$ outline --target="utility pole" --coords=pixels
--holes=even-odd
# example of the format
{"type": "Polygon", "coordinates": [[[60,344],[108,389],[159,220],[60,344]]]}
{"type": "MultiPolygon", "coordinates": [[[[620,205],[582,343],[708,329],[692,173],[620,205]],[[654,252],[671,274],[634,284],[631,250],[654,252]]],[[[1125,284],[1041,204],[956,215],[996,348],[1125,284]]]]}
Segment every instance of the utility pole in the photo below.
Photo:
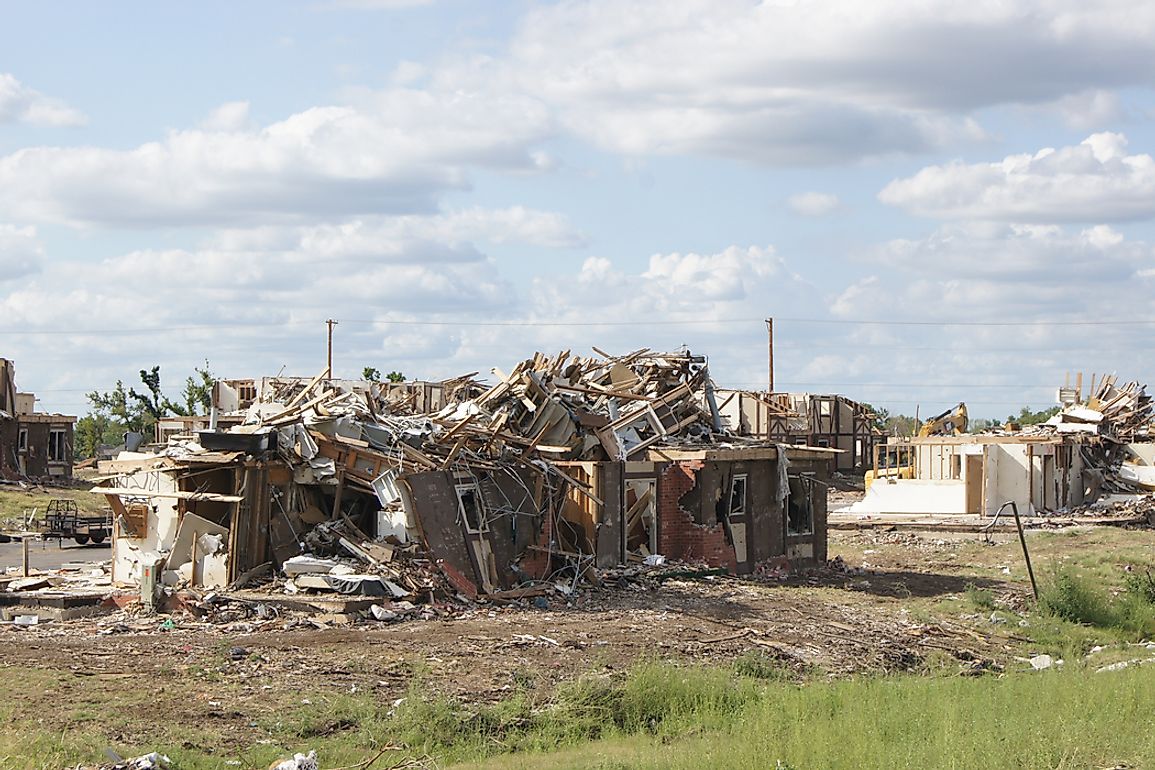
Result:
{"type": "Polygon", "coordinates": [[[338,324],[337,320],[329,319],[325,322],[328,328],[327,364],[327,378],[332,379],[333,375],[332,360],[333,327],[338,324]]]}
{"type": "Polygon", "coordinates": [[[768,393],[774,393],[774,342],[773,319],[769,317],[766,321],[768,337],[768,393]]]}

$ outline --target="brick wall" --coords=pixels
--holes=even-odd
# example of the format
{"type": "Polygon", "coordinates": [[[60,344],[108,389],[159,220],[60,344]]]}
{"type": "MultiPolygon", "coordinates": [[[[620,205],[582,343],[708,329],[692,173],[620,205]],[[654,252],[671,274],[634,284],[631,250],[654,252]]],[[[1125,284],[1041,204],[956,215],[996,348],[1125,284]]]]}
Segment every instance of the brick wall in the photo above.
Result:
{"type": "Polygon", "coordinates": [[[15,419],[6,419],[0,416],[0,477],[16,478],[20,475],[17,457],[18,435],[18,425],[15,419]]]}
{"type": "MultiPolygon", "coordinates": [[[[551,555],[547,550],[527,549],[519,562],[519,568],[528,576],[537,580],[545,579],[551,573],[551,555]]],[[[542,549],[550,549],[553,536],[553,515],[546,514],[542,516],[542,523],[541,530],[534,544],[542,549]]]]}
{"type": "MultiPolygon", "coordinates": [[[[735,552],[728,540],[723,524],[716,522],[704,525],[697,523],[691,514],[682,508],[681,501],[683,496],[695,489],[698,472],[704,464],[696,460],[670,464],[662,473],[658,485],[659,552],[671,559],[728,568],[732,573],[737,567],[735,552]]],[[[712,505],[702,507],[704,517],[712,518],[714,509],[712,505]]]]}

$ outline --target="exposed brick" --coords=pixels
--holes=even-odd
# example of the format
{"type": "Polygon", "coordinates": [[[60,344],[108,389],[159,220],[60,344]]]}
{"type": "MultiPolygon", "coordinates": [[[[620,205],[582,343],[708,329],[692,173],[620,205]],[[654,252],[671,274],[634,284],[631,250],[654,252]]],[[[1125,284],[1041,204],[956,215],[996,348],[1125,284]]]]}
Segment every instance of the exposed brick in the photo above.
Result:
{"type": "MultiPolygon", "coordinates": [[[[551,573],[551,554],[546,550],[528,549],[519,564],[520,569],[528,576],[537,580],[545,579],[551,573]]],[[[549,549],[553,538],[553,517],[545,514],[542,518],[542,527],[535,544],[541,549],[549,549]]]]}
{"type": "Polygon", "coordinates": [[[704,562],[712,566],[724,567],[734,572],[737,566],[736,555],[722,524],[704,525],[697,524],[690,513],[681,508],[680,501],[683,496],[694,488],[696,483],[696,472],[702,469],[703,463],[697,460],[670,464],[660,478],[661,492],[658,505],[659,529],[659,551],[671,559],[692,562],[704,562]]]}

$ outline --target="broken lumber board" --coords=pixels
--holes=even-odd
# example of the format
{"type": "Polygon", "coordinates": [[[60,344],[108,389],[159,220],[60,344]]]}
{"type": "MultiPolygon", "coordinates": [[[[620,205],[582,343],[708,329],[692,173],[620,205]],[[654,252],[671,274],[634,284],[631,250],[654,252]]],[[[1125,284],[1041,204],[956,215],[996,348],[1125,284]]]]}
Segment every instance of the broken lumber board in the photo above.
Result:
{"type": "Polygon", "coordinates": [[[555,465],[551,465],[550,469],[559,475],[567,481],[578,491],[596,503],[601,506],[605,505],[604,501],[590,491],[592,486],[579,481],[563,471],[555,465]]]}
{"type": "Polygon", "coordinates": [[[116,487],[93,487],[90,492],[107,495],[116,495],[128,497],[167,498],[195,501],[218,502],[234,503],[244,501],[243,496],[201,492],[175,491],[165,492],[155,492],[143,489],[139,489],[116,487]]]}
{"type": "Polygon", "coordinates": [[[321,380],[331,376],[331,371],[327,366],[311,380],[308,385],[294,397],[286,407],[286,411],[293,409],[321,380]]]}

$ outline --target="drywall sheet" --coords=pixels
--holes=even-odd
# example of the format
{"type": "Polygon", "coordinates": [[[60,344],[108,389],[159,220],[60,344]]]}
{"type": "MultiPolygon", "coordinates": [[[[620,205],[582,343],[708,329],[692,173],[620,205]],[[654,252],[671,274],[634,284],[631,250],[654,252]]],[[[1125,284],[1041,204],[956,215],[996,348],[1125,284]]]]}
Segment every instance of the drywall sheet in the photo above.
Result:
{"type": "Polygon", "coordinates": [[[1128,450],[1141,460],[1141,464],[1151,466],[1155,466],[1155,443],[1143,443],[1141,444],[1131,444],[1127,446],[1128,450]]]}
{"type": "Polygon", "coordinates": [[[891,482],[879,480],[872,484],[864,499],[841,511],[850,513],[879,514],[895,513],[908,514],[966,514],[966,484],[960,480],[899,480],[891,482]]]}
{"type": "Polygon", "coordinates": [[[1124,479],[1140,485],[1148,489],[1155,489],[1155,467],[1134,465],[1127,463],[1123,463],[1119,469],[1119,475],[1124,479]]]}

